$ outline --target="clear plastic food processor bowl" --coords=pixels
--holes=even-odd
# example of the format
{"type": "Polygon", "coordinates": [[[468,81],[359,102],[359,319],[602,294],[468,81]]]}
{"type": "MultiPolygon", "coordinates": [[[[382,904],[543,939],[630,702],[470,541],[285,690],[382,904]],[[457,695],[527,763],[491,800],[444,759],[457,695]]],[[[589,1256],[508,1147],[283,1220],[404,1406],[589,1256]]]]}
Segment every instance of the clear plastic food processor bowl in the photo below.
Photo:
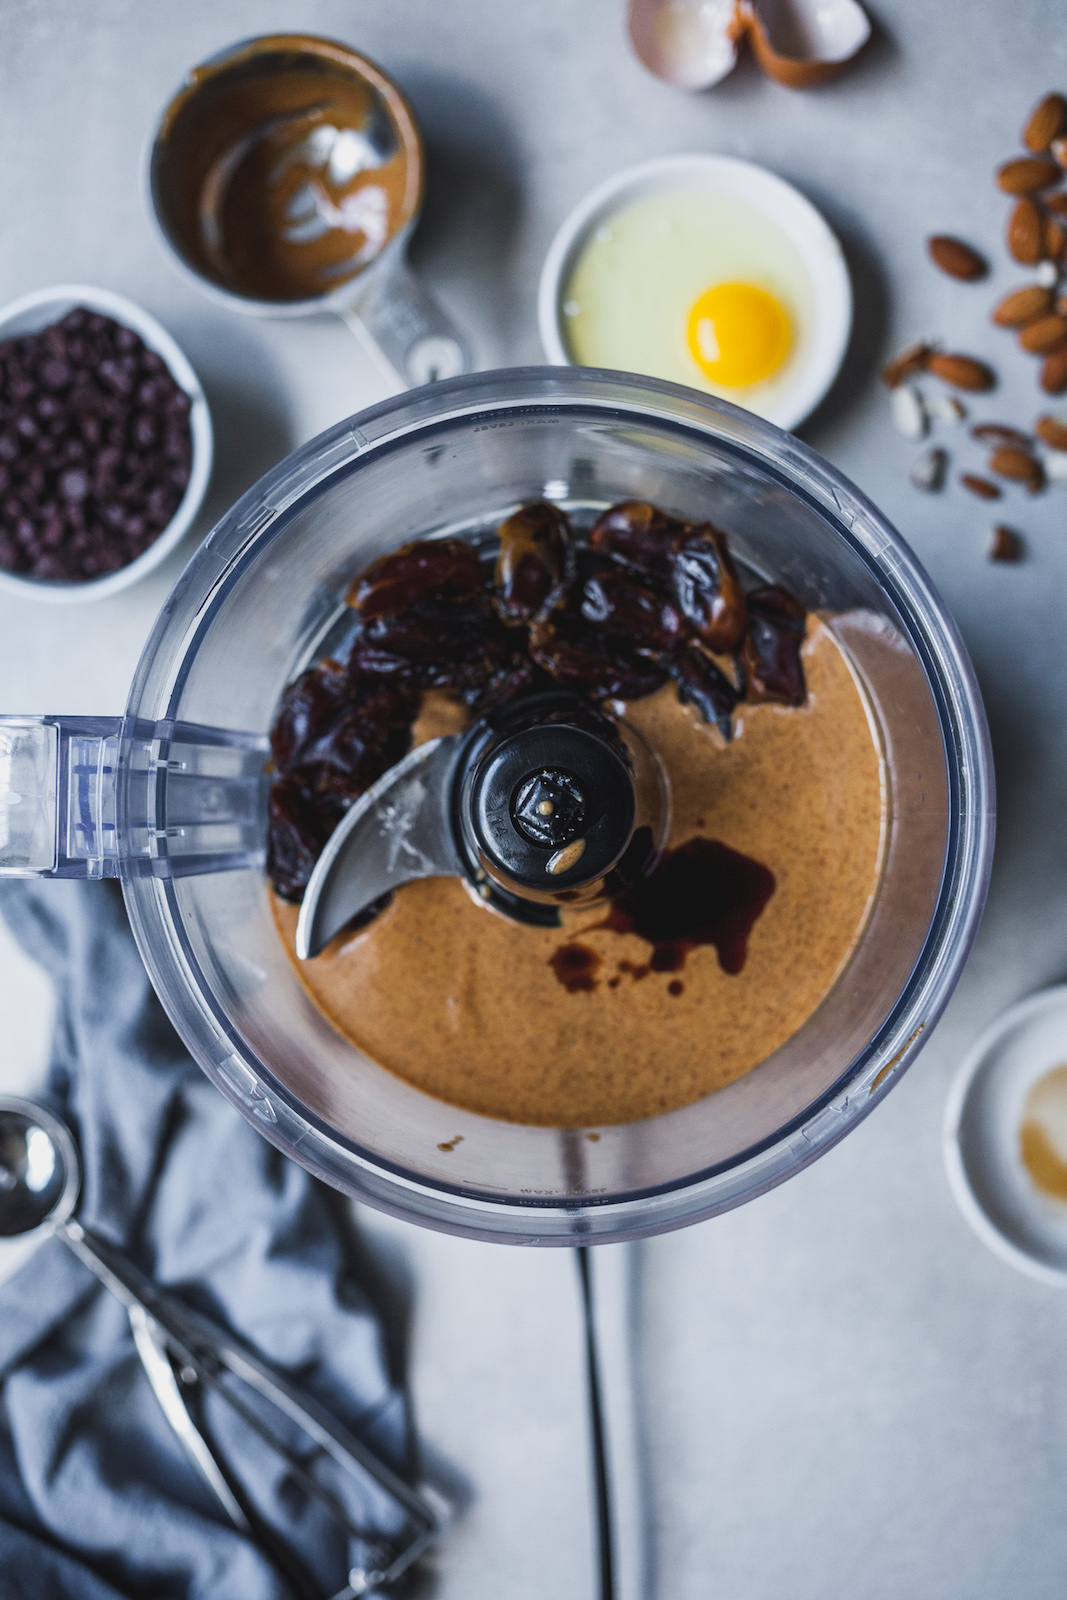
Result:
{"type": "Polygon", "coordinates": [[[205,1073],[272,1143],[339,1189],[410,1220],[477,1237],[535,1244],[611,1241],[672,1228],[735,1206],[804,1167],[861,1119],[904,1071],[942,1011],[962,968],[982,907],[993,838],[992,780],[983,711],[964,650],[942,603],[906,545],[863,495],[798,441],[742,411],[662,382],[584,370],[534,369],[466,377],[398,398],[337,426],[288,458],[243,498],[202,545],[165,605],[144,652],[123,719],[3,718],[0,727],[0,871],[120,878],[140,951],[171,1018],[205,1073]],[[636,497],[728,529],[735,554],[755,573],[786,585],[810,608],[829,615],[867,685],[884,744],[891,793],[884,872],[863,936],[835,988],[799,1032],[745,1078],[689,1107],[585,1137],[581,1131],[506,1124],[431,1099],[362,1055],[325,1022],[298,982],[272,924],[265,871],[267,734],[283,687],[316,655],[355,574],[381,553],[414,537],[482,529],[538,495],[578,509],[636,497]]]}

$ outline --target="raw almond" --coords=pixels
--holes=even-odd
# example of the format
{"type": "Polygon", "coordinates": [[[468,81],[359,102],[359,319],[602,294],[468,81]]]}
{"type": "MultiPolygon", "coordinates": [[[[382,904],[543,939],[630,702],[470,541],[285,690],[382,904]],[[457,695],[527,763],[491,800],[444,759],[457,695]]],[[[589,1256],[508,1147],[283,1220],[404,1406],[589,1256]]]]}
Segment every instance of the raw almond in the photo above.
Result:
{"type": "Polygon", "coordinates": [[[1006,193],[1017,195],[1027,195],[1036,193],[1058,182],[1061,175],[1061,169],[1056,161],[1033,156],[1014,159],[999,167],[996,177],[998,186],[1006,193]]]}
{"type": "Polygon", "coordinates": [[[1067,317],[1054,314],[1043,316],[1028,324],[1021,329],[1018,336],[1021,346],[1032,354],[1048,354],[1067,346],[1067,317]]]}
{"type": "Polygon", "coordinates": [[[1041,154],[1047,150],[1053,141],[1067,129],[1067,101],[1057,93],[1049,93],[1034,109],[1023,130],[1023,141],[1027,148],[1036,154],[1041,154]]]}
{"type": "Polygon", "coordinates": [[[1016,532],[1006,525],[996,525],[993,530],[989,551],[989,558],[994,561],[1011,562],[1020,560],[1023,553],[1023,546],[1021,538],[1016,532]]]}
{"type": "Polygon", "coordinates": [[[1067,168],[1067,137],[1057,137],[1051,143],[1051,153],[1053,157],[1061,167],[1067,168]]]}
{"type": "Polygon", "coordinates": [[[1029,453],[1014,447],[1002,447],[993,451],[989,461],[989,468],[995,475],[1026,484],[1033,493],[1043,486],[1044,479],[1040,463],[1029,453]]]}
{"type": "Polygon", "coordinates": [[[1053,450],[1067,452],[1067,423],[1049,415],[1044,415],[1038,419],[1035,425],[1035,431],[1039,438],[1053,450]]]}
{"type": "MultiPolygon", "coordinates": [[[[1067,191],[1059,191],[1042,197],[1042,202],[1046,209],[1058,215],[1067,215],[1067,191]]],[[[1067,146],[1067,140],[1062,142],[1067,146]]]]}
{"type": "Polygon", "coordinates": [[[995,377],[991,369],[983,363],[966,355],[934,353],[927,360],[927,369],[952,387],[972,391],[987,391],[995,386],[995,377]]]}
{"type": "Polygon", "coordinates": [[[946,274],[960,280],[971,281],[984,277],[988,269],[987,262],[979,253],[963,241],[951,236],[932,236],[927,241],[927,248],[934,263],[946,274]]]}
{"type": "Polygon", "coordinates": [[[1015,447],[1021,450],[1029,451],[1032,442],[1029,436],[1021,431],[1008,426],[994,423],[986,423],[974,426],[971,430],[972,437],[983,442],[997,446],[1015,447]]]}
{"type": "Polygon", "coordinates": [[[1044,217],[1036,204],[1031,199],[1021,199],[1013,209],[1008,223],[1007,242],[1009,251],[1016,261],[1025,265],[1036,265],[1043,257],[1044,217]]]}
{"type": "Polygon", "coordinates": [[[1045,259],[1054,262],[1058,261],[1062,258],[1067,240],[1067,234],[1061,222],[1050,216],[1045,216],[1043,223],[1043,251],[1045,259]]]}
{"type": "Polygon", "coordinates": [[[1040,383],[1043,390],[1050,394],[1061,394],[1067,387],[1067,350],[1059,350],[1045,357],[1040,374],[1040,383]]]}
{"type": "Polygon", "coordinates": [[[1020,327],[1051,311],[1053,304],[1053,295],[1050,289],[1032,285],[1011,292],[999,302],[992,312],[992,320],[998,325],[1008,327],[1020,327]]]}
{"type": "Polygon", "coordinates": [[[917,342],[907,347],[892,358],[883,369],[882,376],[887,386],[892,389],[897,387],[908,378],[926,370],[929,358],[934,348],[925,342],[917,342]]]}
{"type": "Polygon", "coordinates": [[[974,474],[961,474],[960,482],[973,493],[982,498],[990,500],[999,498],[1002,492],[1000,488],[989,480],[974,474]]]}

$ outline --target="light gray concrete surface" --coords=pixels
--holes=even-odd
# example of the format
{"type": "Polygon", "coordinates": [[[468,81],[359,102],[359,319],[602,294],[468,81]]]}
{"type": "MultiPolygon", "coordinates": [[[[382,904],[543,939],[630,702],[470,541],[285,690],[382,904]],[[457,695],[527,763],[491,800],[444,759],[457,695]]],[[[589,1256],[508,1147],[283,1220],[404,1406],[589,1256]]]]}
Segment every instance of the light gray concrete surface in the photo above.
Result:
{"type": "MultiPolygon", "coordinates": [[[[875,39],[862,60],[835,84],[803,95],[775,87],[746,60],[718,90],[688,98],[649,78],[627,52],[621,0],[187,0],[0,0],[0,301],[51,282],[80,279],[129,293],[162,318],[197,366],[216,414],[219,466],[206,511],[178,558],[131,593],[75,612],[0,601],[0,700],[5,710],[117,713],[148,624],[182,562],[218,514],[285,450],[380,394],[380,380],[338,323],[254,323],[215,309],[175,277],[147,230],[138,186],[141,147],[156,112],[187,66],[240,36],[293,26],[339,36],[378,58],[410,92],[431,148],[431,195],[413,259],[472,335],[485,366],[539,359],[533,300],[539,263],[558,221],[587,188],[626,163],[660,153],[702,149],[753,157],[792,180],[820,206],[846,246],[856,288],[856,332],[842,379],[803,435],[851,476],[905,532],[949,601],[971,650],[990,712],[1000,789],[1000,835],[989,910],[956,999],[914,1070],[872,1119],[814,1168],[744,1211],[640,1247],[641,1385],[658,1594],[664,1600],[846,1600],[1044,1599],[1062,1593],[1067,1544],[1067,1301],[989,1256],[957,1216],[941,1170],[938,1130],[952,1069],[982,1026],[1009,1002],[1067,970],[1067,834],[1062,823],[1067,765],[1067,490],[1033,500],[1011,491],[996,512],[1027,536],[1026,563],[997,569],[983,555],[992,515],[958,488],[923,498],[906,481],[915,448],[892,432],[876,363],[910,337],[928,332],[993,361],[1002,383],[973,415],[1028,424],[1039,409],[1033,366],[987,319],[992,297],[1021,279],[1000,244],[1008,205],[990,181],[1032,102],[1049,87],[1067,88],[1067,25],[1050,0],[877,0],[875,39]],[[926,263],[922,240],[931,231],[960,232],[993,256],[994,277],[980,286],[953,284],[926,263]]],[[[468,1508],[434,1565],[438,1600],[585,1600],[593,1594],[577,1305],[570,1259],[453,1241],[366,1216],[368,1252],[407,1329],[418,1418],[433,1471],[465,1497],[468,1508]]],[[[49,1000],[43,982],[0,937],[1,1083],[32,1085],[43,1058],[49,1000]]],[[[963,433],[940,429],[957,470],[982,461],[963,433]]]]}

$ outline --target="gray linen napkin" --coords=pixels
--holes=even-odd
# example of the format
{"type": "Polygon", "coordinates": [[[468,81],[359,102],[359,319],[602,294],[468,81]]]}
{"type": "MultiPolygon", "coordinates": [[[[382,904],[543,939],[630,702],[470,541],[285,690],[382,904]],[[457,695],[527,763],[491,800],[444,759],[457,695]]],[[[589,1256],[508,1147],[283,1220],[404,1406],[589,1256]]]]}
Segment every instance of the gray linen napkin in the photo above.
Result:
{"type": "MultiPolygon", "coordinates": [[[[57,988],[58,1013],[46,1094],[78,1135],[85,1168],[79,1219],[126,1249],[145,1272],[251,1341],[403,1475],[410,1466],[411,1442],[404,1393],[390,1380],[381,1321],[348,1272],[344,1229],[334,1197],[260,1138],[212,1087],[182,1047],[154,996],[131,936],[119,894],[111,884],[7,882],[0,887],[0,910],[25,950],[47,968],[57,988]]],[[[141,1600],[291,1600],[293,1592],[258,1551],[230,1526],[171,1431],[137,1359],[125,1311],[59,1241],[51,1239],[0,1290],[0,1565],[3,1593],[24,1600],[141,1600]]],[[[298,1554],[311,1579],[306,1592],[331,1595],[344,1586],[349,1567],[365,1558],[222,1402],[215,1402],[210,1424],[261,1508],[298,1554]]],[[[398,1519],[389,1501],[369,1483],[347,1498],[371,1529],[395,1534],[398,1519]]]]}

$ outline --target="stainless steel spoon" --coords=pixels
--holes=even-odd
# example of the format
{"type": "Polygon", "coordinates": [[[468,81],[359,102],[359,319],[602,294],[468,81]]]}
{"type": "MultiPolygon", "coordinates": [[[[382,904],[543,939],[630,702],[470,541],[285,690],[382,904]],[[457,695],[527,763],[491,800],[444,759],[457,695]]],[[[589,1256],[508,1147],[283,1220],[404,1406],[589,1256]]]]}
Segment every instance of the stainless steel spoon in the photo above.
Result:
{"type": "Polygon", "coordinates": [[[309,1592],[306,1579],[275,1533],[257,1515],[230,1466],[220,1460],[194,1418],[189,1399],[208,1388],[225,1399],[288,1464],[290,1472],[350,1537],[361,1539],[373,1553],[371,1569],[353,1569],[341,1600],[393,1583],[443,1531],[445,1517],[342,1426],[312,1397],[302,1392],[226,1330],[157,1287],[121,1251],[77,1221],[74,1215],[81,1184],[80,1159],[71,1132],[57,1115],[29,1100],[0,1096],[0,1237],[12,1238],[48,1227],[126,1307],[144,1368],[169,1422],[235,1526],[254,1539],[300,1594],[309,1592]],[[295,1452],[263,1419],[262,1404],[250,1405],[241,1393],[243,1384],[289,1423],[296,1423],[316,1448],[344,1473],[363,1483],[368,1474],[405,1512],[407,1541],[398,1549],[386,1544],[373,1531],[355,1524],[338,1498],[316,1478],[308,1451],[295,1452]]]}

